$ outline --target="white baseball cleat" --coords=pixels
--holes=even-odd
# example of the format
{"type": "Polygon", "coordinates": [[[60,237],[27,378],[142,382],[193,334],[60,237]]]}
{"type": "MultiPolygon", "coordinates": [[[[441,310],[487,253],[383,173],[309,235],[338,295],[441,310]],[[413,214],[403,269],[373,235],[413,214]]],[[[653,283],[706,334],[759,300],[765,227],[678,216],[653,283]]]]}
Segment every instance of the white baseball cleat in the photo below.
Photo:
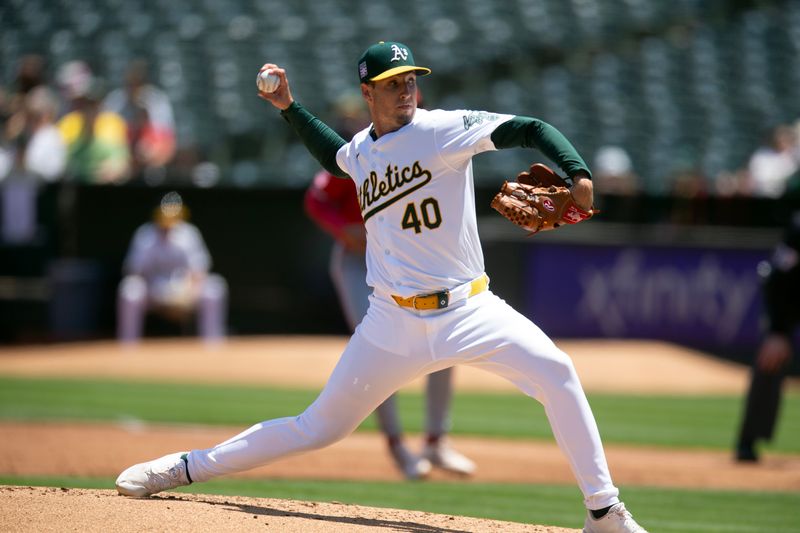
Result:
{"type": "Polygon", "coordinates": [[[587,516],[584,525],[583,533],[647,533],[646,530],[636,523],[631,514],[625,507],[623,502],[619,502],[611,507],[607,514],[599,519],[595,519],[589,510],[587,516]]]}
{"type": "Polygon", "coordinates": [[[136,497],[146,497],[159,492],[190,484],[187,467],[186,453],[180,452],[162,457],[152,461],[133,465],[121,473],[116,481],[116,488],[121,495],[136,497]]]}
{"type": "Polygon", "coordinates": [[[432,465],[448,471],[463,475],[471,475],[476,471],[476,466],[474,462],[450,446],[445,441],[441,441],[435,444],[430,444],[426,445],[422,456],[428,459],[432,465]]]}
{"type": "Polygon", "coordinates": [[[432,465],[428,459],[416,455],[412,453],[402,444],[388,447],[395,463],[402,472],[405,477],[412,480],[421,479],[429,475],[432,469],[432,465]]]}

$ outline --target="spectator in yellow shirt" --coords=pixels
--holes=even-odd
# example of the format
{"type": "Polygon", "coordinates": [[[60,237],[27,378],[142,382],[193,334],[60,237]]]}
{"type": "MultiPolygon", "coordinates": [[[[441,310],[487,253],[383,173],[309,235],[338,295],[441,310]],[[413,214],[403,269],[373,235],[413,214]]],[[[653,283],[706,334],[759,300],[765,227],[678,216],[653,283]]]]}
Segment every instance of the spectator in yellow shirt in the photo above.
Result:
{"type": "Polygon", "coordinates": [[[102,84],[91,72],[86,64],[78,61],[68,63],[60,69],[58,81],[71,110],[58,123],[59,130],[67,146],[68,153],[67,172],[68,178],[81,183],[99,184],[122,183],[128,179],[131,159],[127,141],[127,127],[123,118],[115,113],[101,110],[103,94],[102,84]]]}

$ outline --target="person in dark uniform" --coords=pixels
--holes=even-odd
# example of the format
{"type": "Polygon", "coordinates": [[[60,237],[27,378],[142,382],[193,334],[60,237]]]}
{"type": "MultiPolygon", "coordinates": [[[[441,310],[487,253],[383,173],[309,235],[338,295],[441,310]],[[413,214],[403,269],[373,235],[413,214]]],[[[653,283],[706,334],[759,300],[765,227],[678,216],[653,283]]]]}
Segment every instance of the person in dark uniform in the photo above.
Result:
{"type": "Polygon", "coordinates": [[[783,239],[776,247],[769,261],[765,261],[759,265],[764,303],[765,333],[753,363],[751,381],[746,401],[745,410],[736,445],[736,460],[746,462],[758,462],[757,442],[762,439],[768,441],[772,439],[780,405],[782,384],[790,368],[793,354],[792,336],[800,320],[800,262],[800,211],[795,211],[792,216],[783,239]]]}

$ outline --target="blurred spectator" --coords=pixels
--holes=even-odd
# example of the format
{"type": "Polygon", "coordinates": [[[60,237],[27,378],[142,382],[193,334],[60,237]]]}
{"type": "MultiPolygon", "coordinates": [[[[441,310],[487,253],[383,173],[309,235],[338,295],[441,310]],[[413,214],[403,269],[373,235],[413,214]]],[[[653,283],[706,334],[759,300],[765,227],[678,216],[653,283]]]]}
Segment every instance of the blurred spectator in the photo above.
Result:
{"type": "Polygon", "coordinates": [[[222,276],[210,273],[211,257],[199,229],[187,221],[188,210],[177,193],[173,192],[165,194],[155,211],[152,222],[145,223],[136,230],[123,265],[124,277],[118,288],[118,339],[124,343],[136,343],[142,335],[146,313],[156,313],[165,318],[183,324],[195,314],[197,319],[197,329],[206,342],[218,342],[224,338],[227,315],[228,285],[222,276]]]}
{"type": "Polygon", "coordinates": [[[68,150],[67,174],[70,179],[84,183],[98,184],[121,183],[129,178],[130,155],[127,143],[127,128],[121,116],[115,113],[101,110],[101,102],[104,95],[103,82],[95,77],[86,63],[74,61],[64,65],[59,71],[58,81],[70,111],[57,123],[68,150]]]}
{"type": "Polygon", "coordinates": [[[748,163],[749,181],[749,187],[751,195],[773,198],[779,198],[785,191],[788,180],[800,170],[800,147],[795,130],[787,125],[779,125],[770,131],[766,142],[753,153],[748,163]]]}
{"type": "Polygon", "coordinates": [[[33,89],[45,83],[45,61],[43,57],[37,54],[29,54],[21,57],[15,81],[15,90],[17,94],[25,95],[33,89]]]}
{"type": "Polygon", "coordinates": [[[722,170],[712,181],[714,195],[719,197],[726,198],[741,196],[749,196],[749,175],[747,169],[739,169],[735,170],[722,170]]]}
{"type": "Polygon", "coordinates": [[[0,179],[6,176],[10,171],[13,161],[13,157],[3,138],[3,133],[10,118],[10,111],[8,94],[2,86],[0,86],[0,179]]]}
{"type": "Polygon", "coordinates": [[[132,164],[132,173],[134,177],[141,176],[146,182],[151,184],[163,181],[165,173],[165,166],[174,157],[176,145],[173,110],[166,93],[148,82],[147,63],[143,60],[135,60],[130,65],[126,73],[124,87],[111,91],[103,102],[104,109],[117,113],[125,119],[128,127],[128,138],[129,148],[133,157],[132,164]]]}
{"type": "Polygon", "coordinates": [[[796,212],[793,216],[782,241],[775,249],[770,260],[759,265],[759,273],[763,281],[762,291],[764,296],[765,332],[752,367],[751,381],[747,396],[744,413],[736,445],[736,458],[740,461],[758,461],[758,453],[756,447],[759,440],[772,440],[780,404],[782,384],[789,369],[793,353],[793,336],[800,321],[800,226],[800,212],[796,212]]]}
{"type": "Polygon", "coordinates": [[[693,165],[682,166],[678,165],[672,176],[670,175],[672,207],[670,214],[670,222],[676,224],[696,225],[709,223],[709,190],[707,176],[697,167],[693,165]]]}
{"type": "Polygon", "coordinates": [[[596,184],[596,192],[603,197],[597,201],[602,211],[625,220],[638,220],[639,213],[642,209],[642,203],[638,197],[641,191],[641,186],[639,177],[634,171],[631,159],[627,151],[620,146],[612,145],[607,145],[599,148],[594,156],[593,165],[593,179],[596,184]]]}
{"type": "Polygon", "coordinates": [[[44,72],[45,62],[42,56],[35,54],[29,54],[21,57],[18,63],[14,80],[5,99],[5,107],[9,115],[22,111],[24,107],[24,100],[28,93],[34,88],[45,84],[45,76],[44,72]]]}
{"type": "Polygon", "coordinates": [[[44,84],[44,59],[40,56],[32,54],[20,58],[14,80],[8,90],[0,88],[0,180],[8,175],[16,163],[16,159],[19,155],[18,144],[25,141],[25,137],[20,135],[26,128],[27,121],[26,112],[26,98],[29,92],[34,88],[44,84]]]}
{"type": "Polygon", "coordinates": [[[14,115],[6,127],[6,138],[15,148],[15,165],[21,172],[49,182],[60,178],[66,166],[66,147],[56,125],[56,119],[58,111],[58,101],[56,95],[45,86],[37,86],[25,95],[22,111],[14,115]]]}
{"type": "Polygon", "coordinates": [[[0,174],[2,185],[2,237],[5,242],[21,243],[30,241],[35,237],[37,225],[37,206],[38,190],[41,183],[55,181],[63,175],[66,163],[66,147],[55,125],[58,103],[55,94],[43,85],[38,85],[25,93],[21,103],[22,107],[9,118],[3,133],[3,156],[7,170],[0,174]]]}
{"type": "Polygon", "coordinates": [[[625,195],[637,195],[640,191],[639,177],[635,174],[630,156],[625,149],[619,146],[607,145],[599,148],[595,154],[593,168],[593,179],[597,183],[598,191],[604,194],[625,195]]]}

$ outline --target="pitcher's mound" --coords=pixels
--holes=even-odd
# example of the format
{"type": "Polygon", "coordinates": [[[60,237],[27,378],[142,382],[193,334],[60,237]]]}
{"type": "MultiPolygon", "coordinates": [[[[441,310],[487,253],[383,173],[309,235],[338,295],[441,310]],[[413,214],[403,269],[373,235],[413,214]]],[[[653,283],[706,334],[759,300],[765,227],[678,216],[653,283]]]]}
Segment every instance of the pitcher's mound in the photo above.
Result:
{"type": "Polygon", "coordinates": [[[368,507],[338,503],[321,503],[275,499],[174,493],[140,499],[121,497],[115,491],[42,487],[0,486],[0,521],[5,532],[108,531],[122,532],[167,531],[176,533],[208,531],[307,533],[401,532],[426,533],[469,533],[474,532],[519,533],[570,533],[578,530],[445,515],[422,512],[368,507]]]}

